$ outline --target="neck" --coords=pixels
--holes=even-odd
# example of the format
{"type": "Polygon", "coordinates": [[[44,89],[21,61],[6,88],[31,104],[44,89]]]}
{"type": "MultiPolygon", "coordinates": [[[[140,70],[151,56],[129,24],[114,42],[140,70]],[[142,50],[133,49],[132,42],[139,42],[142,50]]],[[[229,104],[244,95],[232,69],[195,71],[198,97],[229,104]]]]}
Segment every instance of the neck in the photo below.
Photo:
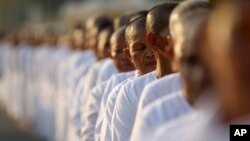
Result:
{"type": "Polygon", "coordinates": [[[156,67],[156,71],[154,72],[156,72],[156,76],[159,78],[160,78],[171,73],[172,72],[171,70],[170,63],[168,58],[164,56],[159,54],[156,59],[157,59],[156,67]]]}
{"type": "Polygon", "coordinates": [[[188,103],[192,106],[194,106],[195,102],[196,102],[200,95],[197,94],[201,94],[195,91],[191,91],[188,86],[185,86],[184,92],[184,96],[188,103]]]}
{"type": "Polygon", "coordinates": [[[184,94],[184,96],[188,103],[193,106],[195,102],[194,103],[194,99],[185,89],[184,94]]]}

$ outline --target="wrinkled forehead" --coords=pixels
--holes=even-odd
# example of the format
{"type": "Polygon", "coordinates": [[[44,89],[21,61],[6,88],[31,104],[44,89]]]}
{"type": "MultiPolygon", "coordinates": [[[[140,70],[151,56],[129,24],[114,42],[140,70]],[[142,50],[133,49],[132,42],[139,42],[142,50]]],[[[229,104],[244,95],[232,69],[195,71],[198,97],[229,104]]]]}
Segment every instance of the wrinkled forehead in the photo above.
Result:
{"type": "Polygon", "coordinates": [[[126,41],[129,43],[139,41],[144,41],[146,37],[146,31],[145,27],[141,26],[133,26],[128,29],[130,30],[127,30],[126,35],[126,41]]]}

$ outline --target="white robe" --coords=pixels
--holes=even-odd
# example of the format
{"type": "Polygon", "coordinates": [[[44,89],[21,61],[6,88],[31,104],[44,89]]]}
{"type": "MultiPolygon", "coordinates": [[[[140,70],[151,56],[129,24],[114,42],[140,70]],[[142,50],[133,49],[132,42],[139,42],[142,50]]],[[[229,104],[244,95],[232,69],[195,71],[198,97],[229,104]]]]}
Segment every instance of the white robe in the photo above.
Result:
{"type": "Polygon", "coordinates": [[[178,138],[178,141],[188,141],[186,140],[195,141],[211,141],[209,140],[216,141],[229,141],[229,124],[234,124],[238,125],[243,124],[247,125],[250,123],[249,118],[249,116],[245,117],[246,118],[241,118],[234,120],[227,124],[226,125],[224,121],[222,121],[221,113],[219,109],[219,103],[214,99],[203,95],[194,106],[198,109],[194,112],[192,112],[187,115],[183,116],[177,120],[170,122],[170,124],[166,124],[161,127],[156,133],[153,139],[153,140],[162,141],[166,140],[170,141],[174,141],[178,138]]]}
{"type": "Polygon", "coordinates": [[[66,97],[65,98],[65,102],[67,110],[67,116],[66,114],[68,120],[66,121],[67,127],[67,136],[66,140],[75,140],[75,141],[79,140],[79,137],[77,133],[77,128],[74,121],[75,111],[76,104],[75,103],[76,98],[78,98],[75,89],[77,86],[77,84],[81,78],[81,77],[85,77],[90,66],[94,63],[96,59],[93,51],[91,50],[87,50],[85,51],[80,53],[80,55],[79,59],[76,60],[76,66],[73,67],[69,73],[67,81],[68,81],[66,97]]]}
{"type": "Polygon", "coordinates": [[[134,79],[138,77],[136,72],[135,74],[134,72],[134,76],[132,76],[118,84],[114,87],[108,96],[107,101],[105,105],[106,105],[102,112],[102,115],[100,115],[100,119],[99,123],[97,123],[96,127],[96,131],[95,140],[98,141],[106,141],[111,140],[111,122],[113,111],[115,106],[115,102],[118,95],[119,91],[123,85],[134,79]]]}
{"type": "Polygon", "coordinates": [[[149,83],[157,79],[154,71],[145,75],[135,79],[123,86],[119,92],[115,106],[111,124],[112,128],[112,140],[115,141],[126,141],[130,138],[133,127],[139,101],[142,92],[144,87],[149,83]]]}
{"type": "Polygon", "coordinates": [[[119,84],[136,75],[137,75],[137,71],[131,71],[133,72],[120,73],[113,75],[107,83],[105,90],[104,89],[103,94],[100,105],[100,109],[97,120],[95,130],[95,140],[100,140],[100,135],[102,123],[103,117],[104,119],[104,114],[106,110],[106,105],[108,97],[112,90],[119,84]]]}
{"type": "Polygon", "coordinates": [[[160,126],[186,114],[194,111],[194,110],[189,104],[183,96],[183,91],[178,91],[180,92],[175,92],[172,94],[166,96],[154,102],[146,108],[140,116],[142,117],[138,117],[135,123],[136,123],[134,127],[133,133],[131,139],[131,141],[143,141],[147,140],[152,136],[153,136],[154,131],[158,129],[160,126]]]}
{"type": "Polygon", "coordinates": [[[58,101],[56,117],[56,138],[61,141],[66,140],[70,138],[75,138],[75,131],[73,127],[71,122],[72,120],[70,117],[70,112],[72,100],[71,94],[72,95],[74,90],[75,84],[78,79],[78,75],[81,75],[81,73],[79,74],[76,71],[82,66],[86,66],[87,67],[95,61],[95,57],[93,52],[91,51],[93,50],[88,50],[84,52],[75,52],[63,62],[62,63],[62,72],[61,76],[60,76],[62,80],[59,81],[62,83],[59,87],[60,91],[58,93],[58,101]]]}
{"type": "Polygon", "coordinates": [[[104,82],[92,89],[88,98],[86,101],[87,102],[83,110],[84,110],[85,113],[83,114],[81,125],[82,123],[81,136],[81,140],[90,141],[94,141],[95,127],[96,122],[98,115],[100,107],[100,103],[102,96],[104,90],[107,84],[107,80],[106,82],[104,82]]]}
{"type": "Polygon", "coordinates": [[[114,74],[118,73],[118,71],[115,65],[114,64],[113,60],[109,59],[107,59],[107,60],[102,66],[100,69],[100,71],[97,78],[97,82],[95,83],[100,84],[103,82],[107,80],[114,74]]]}
{"type": "MultiPolygon", "coordinates": [[[[86,108],[87,107],[92,106],[93,103],[86,103],[86,101],[89,102],[87,99],[91,99],[95,102],[99,103],[100,100],[102,95],[102,91],[104,91],[102,87],[97,89],[99,90],[94,93],[94,94],[98,94],[94,96],[96,97],[91,97],[94,95],[91,95],[91,90],[96,86],[101,85],[101,83],[109,79],[113,74],[117,73],[117,71],[111,59],[108,58],[101,61],[94,64],[94,65],[89,71],[86,76],[86,77],[83,78],[78,82],[82,85],[77,87],[77,93],[75,97],[74,98],[74,103],[73,112],[74,110],[73,119],[75,120],[76,132],[80,138],[87,138],[93,134],[91,128],[92,124],[88,124],[91,125],[85,128],[84,121],[80,121],[83,117],[87,117],[89,116],[90,112],[84,113],[89,110],[85,110],[86,108]],[[81,132],[83,126],[85,130],[86,132],[91,134],[83,134],[82,131],[81,132]],[[101,75],[106,77],[102,77],[98,83],[97,78],[101,75]],[[90,83],[85,83],[88,82],[90,83]],[[91,131],[88,130],[90,129],[91,131]]],[[[89,123],[94,119],[84,118],[88,121],[86,122],[89,123]]],[[[90,113],[94,115],[97,113],[90,113]]]]}
{"type": "Polygon", "coordinates": [[[182,90],[183,88],[183,81],[179,73],[175,73],[163,77],[154,81],[146,86],[145,87],[142,93],[142,95],[139,102],[138,111],[137,113],[139,114],[145,107],[149,105],[156,100],[157,100],[163,97],[176,91],[182,90]]]}
{"type": "Polygon", "coordinates": [[[81,133],[82,134],[81,139],[86,140],[94,140],[95,128],[96,123],[98,116],[98,112],[99,114],[101,100],[107,84],[110,77],[118,72],[113,62],[113,60],[109,59],[105,59],[105,61],[102,66],[101,65],[100,71],[98,74],[96,85],[90,92],[86,98],[87,98],[87,103],[82,105],[82,106],[84,113],[80,114],[82,115],[82,128],[83,126],[81,133]]]}
{"type": "Polygon", "coordinates": [[[151,136],[144,141],[156,141],[154,140],[161,141],[166,141],[164,140],[173,141],[177,141],[175,140],[182,141],[195,141],[190,139],[191,136],[195,136],[199,135],[197,133],[199,129],[201,129],[200,122],[199,120],[201,120],[200,114],[197,112],[191,112],[189,113],[184,115],[180,117],[175,118],[175,120],[173,120],[164,124],[156,129],[154,132],[153,136],[151,136]],[[194,129],[198,129],[198,130],[194,130],[194,129]]]}

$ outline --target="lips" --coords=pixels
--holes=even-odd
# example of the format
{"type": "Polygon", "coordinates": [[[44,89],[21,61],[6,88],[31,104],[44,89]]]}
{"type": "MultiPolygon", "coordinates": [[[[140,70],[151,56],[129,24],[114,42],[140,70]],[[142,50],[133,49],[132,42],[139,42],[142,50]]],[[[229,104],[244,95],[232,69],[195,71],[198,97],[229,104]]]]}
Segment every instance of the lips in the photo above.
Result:
{"type": "Polygon", "coordinates": [[[156,65],[156,61],[151,61],[144,64],[147,66],[155,66],[156,65]]]}

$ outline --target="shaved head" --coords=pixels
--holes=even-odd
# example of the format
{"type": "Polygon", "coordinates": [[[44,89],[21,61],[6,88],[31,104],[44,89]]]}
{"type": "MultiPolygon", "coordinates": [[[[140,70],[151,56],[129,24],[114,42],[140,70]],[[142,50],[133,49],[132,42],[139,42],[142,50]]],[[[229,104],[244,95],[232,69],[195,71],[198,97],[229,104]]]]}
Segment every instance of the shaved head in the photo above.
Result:
{"type": "MultiPolygon", "coordinates": [[[[118,41],[123,41],[124,40],[125,42],[125,31],[126,27],[124,26],[122,27],[118,29],[116,29],[118,30],[114,32],[111,37],[111,43],[120,42],[118,41]]],[[[117,49],[113,46],[112,45],[111,50],[115,50],[117,49]]]]}
{"type": "Polygon", "coordinates": [[[169,33],[169,28],[168,30],[169,23],[169,19],[170,15],[173,10],[177,5],[177,3],[164,3],[166,4],[162,4],[155,7],[150,10],[147,16],[147,24],[146,28],[148,33],[150,32],[154,32],[155,34],[159,36],[166,37],[169,33]]]}
{"type": "Polygon", "coordinates": [[[145,17],[148,13],[148,11],[137,11],[139,12],[132,13],[130,18],[130,22],[134,21],[136,19],[141,17],[145,17]]]}
{"type": "Polygon", "coordinates": [[[98,37],[98,59],[100,60],[105,58],[110,57],[110,38],[113,32],[113,29],[111,28],[107,28],[103,29],[100,33],[98,37]]]}
{"type": "Polygon", "coordinates": [[[116,66],[119,71],[120,72],[124,72],[131,71],[135,69],[132,63],[128,59],[123,52],[123,50],[127,48],[127,44],[125,40],[125,31],[126,27],[124,26],[120,28],[112,34],[110,42],[111,44],[111,57],[113,60],[116,66]]]}
{"type": "Polygon", "coordinates": [[[116,30],[123,26],[126,26],[130,21],[130,19],[132,15],[130,14],[125,14],[120,16],[119,16],[114,19],[114,29],[116,30]]]}
{"type": "Polygon", "coordinates": [[[135,31],[141,31],[145,32],[145,27],[146,29],[145,24],[146,20],[145,16],[143,17],[137,18],[137,19],[129,23],[126,28],[126,40],[128,41],[132,40],[130,39],[137,35],[135,31]],[[135,30],[136,29],[138,30],[135,30]]]}
{"type": "Polygon", "coordinates": [[[89,18],[86,23],[86,42],[88,47],[93,49],[95,52],[98,57],[97,44],[98,46],[98,35],[100,32],[102,30],[106,28],[113,27],[113,24],[111,19],[107,16],[103,15],[98,15],[100,16],[94,16],[89,18]]]}

